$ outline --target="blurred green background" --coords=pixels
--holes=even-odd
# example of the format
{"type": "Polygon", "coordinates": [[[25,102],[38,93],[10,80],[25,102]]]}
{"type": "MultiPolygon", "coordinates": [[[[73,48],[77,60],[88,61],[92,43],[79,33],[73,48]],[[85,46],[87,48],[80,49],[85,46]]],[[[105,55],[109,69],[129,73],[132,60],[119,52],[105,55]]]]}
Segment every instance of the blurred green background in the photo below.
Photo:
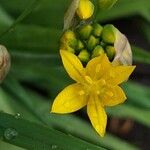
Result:
{"type": "MultiPolygon", "coordinates": [[[[39,141],[50,143],[57,140],[64,136],[58,133],[59,137],[57,138],[57,131],[54,139],[53,134],[48,135],[43,131],[45,126],[54,131],[58,130],[65,133],[65,138],[60,142],[63,150],[66,150],[64,142],[68,142],[68,148],[71,150],[73,145],[78,149],[95,150],[94,146],[102,147],[113,150],[134,150],[138,149],[145,150],[149,150],[150,132],[150,68],[150,12],[150,0],[118,0],[118,3],[110,10],[99,12],[96,20],[102,24],[111,23],[115,25],[119,30],[127,36],[131,44],[133,51],[133,58],[134,62],[137,66],[136,70],[132,76],[132,79],[125,84],[123,86],[128,98],[127,103],[111,108],[107,109],[109,117],[106,136],[102,138],[99,137],[92,128],[90,123],[83,111],[67,115],[58,115],[50,114],[50,106],[58,92],[62,90],[66,86],[72,82],[67,75],[62,66],[59,55],[59,40],[63,27],[63,16],[71,0],[0,0],[0,43],[6,46],[11,55],[12,66],[10,71],[4,82],[1,84],[0,91],[0,111],[2,111],[0,117],[0,140],[0,150],[21,150],[21,148],[8,144],[9,143],[28,149],[43,149],[41,148],[31,147],[38,143],[34,138],[37,136],[33,127],[32,122],[45,125],[39,131],[39,141]],[[11,140],[6,139],[3,134],[6,127],[18,127],[20,131],[21,137],[11,140]],[[81,139],[87,144],[91,144],[91,148],[82,148],[79,143],[81,139]],[[14,117],[4,114],[4,112],[14,115],[16,114],[22,119],[15,121],[14,117]],[[20,124],[23,124],[29,128],[20,128],[20,124]],[[43,141],[46,137],[50,139],[43,141]],[[24,141],[24,135],[27,135],[24,141]],[[71,142],[69,143],[68,138],[71,142]]],[[[56,145],[45,149],[60,149],[56,145]]]]}

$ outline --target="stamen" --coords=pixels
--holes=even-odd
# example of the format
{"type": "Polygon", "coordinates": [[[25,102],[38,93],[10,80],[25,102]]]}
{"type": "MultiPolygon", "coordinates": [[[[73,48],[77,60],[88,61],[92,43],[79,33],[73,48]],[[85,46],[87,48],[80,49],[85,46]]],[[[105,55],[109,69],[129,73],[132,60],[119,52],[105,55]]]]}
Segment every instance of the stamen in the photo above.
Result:
{"type": "Polygon", "coordinates": [[[85,76],[85,80],[90,84],[94,83],[93,82],[92,79],[88,76],[85,76]]]}
{"type": "Polygon", "coordinates": [[[100,79],[102,80],[99,80],[99,84],[103,85],[102,86],[106,85],[106,81],[104,79],[100,79]]]}
{"type": "Polygon", "coordinates": [[[101,64],[98,64],[96,67],[96,73],[99,73],[101,69],[101,64]]]}
{"type": "Polygon", "coordinates": [[[84,95],[86,93],[82,90],[80,90],[79,93],[80,96],[84,95]]]}

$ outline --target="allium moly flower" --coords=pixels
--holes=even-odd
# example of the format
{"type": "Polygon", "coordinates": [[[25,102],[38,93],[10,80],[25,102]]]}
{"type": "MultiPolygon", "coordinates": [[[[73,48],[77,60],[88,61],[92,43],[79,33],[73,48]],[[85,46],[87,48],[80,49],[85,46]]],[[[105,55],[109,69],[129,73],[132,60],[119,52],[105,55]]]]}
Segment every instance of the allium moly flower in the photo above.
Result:
{"type": "Polygon", "coordinates": [[[76,111],[80,109],[85,106],[87,106],[87,113],[93,126],[99,135],[104,136],[107,122],[107,116],[105,111],[105,107],[110,106],[114,106],[118,104],[122,103],[127,99],[123,91],[119,85],[128,79],[130,75],[134,71],[135,66],[113,66],[106,55],[107,54],[103,54],[90,60],[84,68],[82,64],[78,57],[70,52],[64,50],[60,50],[60,52],[63,64],[66,70],[69,75],[76,83],[72,84],[67,87],[61,92],[57,96],[54,101],[51,112],[56,113],[71,113],[76,111]]]}

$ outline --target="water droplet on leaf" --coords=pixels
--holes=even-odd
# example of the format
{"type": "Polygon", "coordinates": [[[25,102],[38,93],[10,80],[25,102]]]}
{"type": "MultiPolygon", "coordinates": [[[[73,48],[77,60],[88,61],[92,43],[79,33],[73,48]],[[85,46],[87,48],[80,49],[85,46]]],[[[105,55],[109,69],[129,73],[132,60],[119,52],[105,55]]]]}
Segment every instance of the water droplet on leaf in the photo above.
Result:
{"type": "Polygon", "coordinates": [[[15,129],[11,128],[7,128],[4,132],[4,136],[6,140],[10,140],[14,138],[18,135],[18,133],[15,129]]]}
{"type": "Polygon", "coordinates": [[[15,115],[16,120],[17,118],[18,120],[21,116],[21,114],[17,113],[15,115]]]}

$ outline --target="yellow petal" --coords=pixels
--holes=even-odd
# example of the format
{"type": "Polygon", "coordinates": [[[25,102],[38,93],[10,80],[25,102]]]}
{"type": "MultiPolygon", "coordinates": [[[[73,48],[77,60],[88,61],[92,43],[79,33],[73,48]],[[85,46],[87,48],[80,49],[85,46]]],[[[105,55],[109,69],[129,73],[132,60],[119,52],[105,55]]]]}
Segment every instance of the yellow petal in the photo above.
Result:
{"type": "Polygon", "coordinates": [[[133,71],[134,71],[135,67],[136,66],[114,66],[116,67],[112,67],[110,71],[108,77],[109,75],[109,79],[106,81],[112,85],[117,85],[127,80],[133,71]]]}
{"type": "Polygon", "coordinates": [[[60,52],[63,64],[67,72],[72,79],[78,82],[82,82],[82,77],[84,69],[82,64],[78,58],[78,57],[73,54],[69,52],[64,50],[60,50],[60,52]]]}
{"type": "Polygon", "coordinates": [[[93,126],[100,136],[101,135],[103,137],[105,133],[107,121],[107,117],[106,113],[99,100],[98,97],[94,96],[92,97],[90,97],[90,98],[87,105],[87,112],[91,122],[93,126]]]}
{"type": "Polygon", "coordinates": [[[107,54],[103,54],[100,56],[96,57],[89,61],[86,67],[86,73],[93,79],[97,79],[97,80],[101,77],[108,71],[111,66],[111,63],[109,61],[107,56],[105,55],[107,54]]]}
{"type": "Polygon", "coordinates": [[[53,104],[52,107],[52,108],[51,112],[58,113],[69,113],[74,112],[78,110],[86,105],[86,99],[84,94],[85,94],[83,90],[83,88],[81,84],[76,83],[74,84],[73,84],[67,87],[60,93],[58,95],[55,99],[53,104]]]}
{"type": "Polygon", "coordinates": [[[126,96],[124,92],[119,86],[114,86],[116,87],[111,88],[106,91],[104,97],[103,95],[102,102],[103,106],[114,106],[124,102],[126,100],[126,96]]]}

